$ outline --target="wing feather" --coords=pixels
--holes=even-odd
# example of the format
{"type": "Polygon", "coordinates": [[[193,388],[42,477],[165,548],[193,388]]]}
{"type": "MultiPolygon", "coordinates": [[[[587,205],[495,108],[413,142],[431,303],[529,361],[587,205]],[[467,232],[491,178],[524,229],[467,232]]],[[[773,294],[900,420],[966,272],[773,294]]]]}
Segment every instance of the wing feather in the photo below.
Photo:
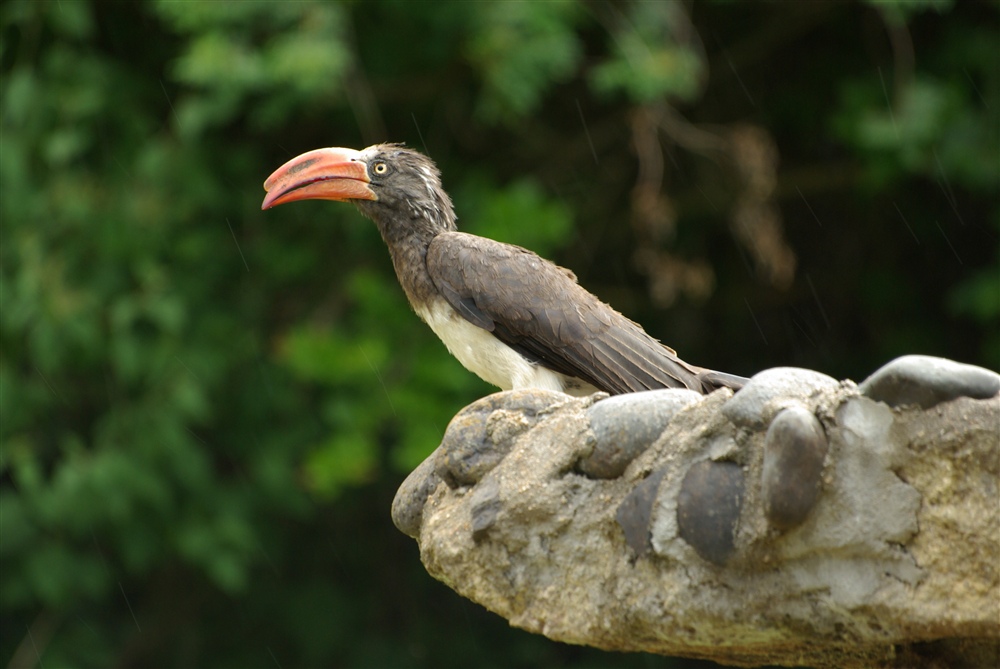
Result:
{"type": "Polygon", "coordinates": [[[702,369],[689,365],[678,358],[674,351],[650,336],[639,326],[578,285],[575,275],[525,249],[460,232],[447,232],[436,236],[429,247],[426,260],[431,279],[451,306],[470,323],[487,330],[526,357],[554,371],[584,380],[607,392],[620,393],[667,387],[691,388],[703,393],[702,369]]]}

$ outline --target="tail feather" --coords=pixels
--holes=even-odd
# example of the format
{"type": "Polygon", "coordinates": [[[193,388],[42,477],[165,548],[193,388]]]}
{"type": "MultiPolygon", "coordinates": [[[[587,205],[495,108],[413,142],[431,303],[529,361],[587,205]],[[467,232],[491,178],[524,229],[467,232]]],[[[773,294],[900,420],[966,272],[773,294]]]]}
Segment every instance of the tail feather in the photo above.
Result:
{"type": "Polygon", "coordinates": [[[706,370],[698,375],[701,381],[706,394],[720,388],[729,388],[735,392],[740,390],[750,379],[727,373],[710,370],[706,370]]]}

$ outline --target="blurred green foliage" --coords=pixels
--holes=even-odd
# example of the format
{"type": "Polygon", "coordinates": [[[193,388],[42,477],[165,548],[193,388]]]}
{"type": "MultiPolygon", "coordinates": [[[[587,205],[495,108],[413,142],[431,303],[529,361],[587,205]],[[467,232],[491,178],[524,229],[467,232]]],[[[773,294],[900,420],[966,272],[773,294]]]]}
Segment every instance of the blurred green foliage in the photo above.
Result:
{"type": "Polygon", "coordinates": [[[612,93],[621,91],[636,102],[649,102],[665,98],[686,101],[694,99],[700,90],[705,73],[705,63],[696,44],[697,39],[683,5],[670,2],[637,2],[626,6],[624,14],[616,11],[611,4],[607,7],[611,55],[593,69],[590,79],[593,88],[600,93],[612,93]]]}
{"type": "Polygon", "coordinates": [[[554,81],[565,80],[575,71],[582,48],[574,30],[574,18],[579,14],[580,6],[572,0],[553,0],[545,3],[506,2],[483,3],[469,7],[469,21],[472,33],[468,40],[467,50],[469,62],[479,71],[483,84],[479,108],[486,119],[506,118],[512,122],[536,109],[542,96],[554,81]]]}
{"type": "Polygon", "coordinates": [[[569,265],[593,289],[695,362],[747,374],[772,365],[799,365],[858,380],[897,354],[920,352],[1000,368],[998,12],[994,3],[815,3],[481,2],[245,2],[105,2],[8,0],[0,9],[0,115],[0,654],[17,666],[668,666],[667,659],[575,649],[521,633],[430,580],[421,568],[415,545],[390,525],[388,507],[400,479],[435,447],[451,415],[491,389],[461,367],[408,309],[377,233],[348,206],[308,202],[262,214],[260,183],[285,159],[316,146],[405,141],[437,159],[465,230],[524,245],[569,265]],[[769,131],[781,160],[769,200],[777,205],[799,268],[791,287],[767,284],[726,223],[726,209],[749,189],[725,154],[731,130],[751,124],[769,131]],[[652,250],[711,264],[715,289],[709,300],[688,295],[664,311],[654,301],[635,252],[652,250]],[[655,235],[642,228],[637,184],[658,173],[655,235]],[[636,123],[669,104],[688,121],[662,126],[649,145],[636,123]],[[664,158],[659,173],[637,166],[650,150],[664,158]]]}

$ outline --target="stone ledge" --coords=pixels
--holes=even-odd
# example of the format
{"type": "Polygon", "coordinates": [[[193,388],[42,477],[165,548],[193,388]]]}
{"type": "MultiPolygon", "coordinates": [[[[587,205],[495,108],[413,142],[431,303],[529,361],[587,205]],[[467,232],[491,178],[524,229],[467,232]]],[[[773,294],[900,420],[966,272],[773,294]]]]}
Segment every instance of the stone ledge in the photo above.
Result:
{"type": "Polygon", "coordinates": [[[608,649],[704,658],[739,666],[770,664],[825,667],[1000,666],[1000,376],[988,370],[934,358],[908,356],[889,363],[859,386],[806,370],[785,368],[763,371],[735,396],[723,389],[703,398],[672,390],[578,399],[556,393],[530,390],[497,393],[471,405],[455,416],[440,446],[402,485],[392,506],[397,527],[419,540],[422,561],[432,575],[521,628],[561,641],[608,649]]]}

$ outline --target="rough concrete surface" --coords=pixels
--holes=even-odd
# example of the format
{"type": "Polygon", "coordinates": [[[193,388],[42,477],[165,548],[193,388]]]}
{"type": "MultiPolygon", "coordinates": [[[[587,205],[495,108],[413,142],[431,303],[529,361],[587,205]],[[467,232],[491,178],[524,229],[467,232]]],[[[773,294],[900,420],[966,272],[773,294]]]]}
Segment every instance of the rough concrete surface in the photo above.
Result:
{"type": "Polygon", "coordinates": [[[654,399],[573,398],[556,393],[527,390],[498,393],[469,406],[454,419],[437,451],[403,483],[392,508],[397,527],[418,540],[426,570],[458,592],[508,619],[512,625],[561,641],[610,649],[702,658],[736,666],[895,667],[1000,667],[1000,396],[973,399],[1000,377],[988,370],[957,369],[936,361],[922,378],[920,360],[904,358],[905,392],[900,400],[887,403],[884,382],[836,382],[806,370],[778,369],[761,373],[736,395],[724,389],[692,402],[669,397],[653,423],[635,413],[654,399]],[[619,476],[586,474],[600,452],[632,457],[619,476]],[[650,441],[644,446],[627,434],[630,423],[650,441]],[[603,401],[624,410],[595,410],[603,401]]]}

